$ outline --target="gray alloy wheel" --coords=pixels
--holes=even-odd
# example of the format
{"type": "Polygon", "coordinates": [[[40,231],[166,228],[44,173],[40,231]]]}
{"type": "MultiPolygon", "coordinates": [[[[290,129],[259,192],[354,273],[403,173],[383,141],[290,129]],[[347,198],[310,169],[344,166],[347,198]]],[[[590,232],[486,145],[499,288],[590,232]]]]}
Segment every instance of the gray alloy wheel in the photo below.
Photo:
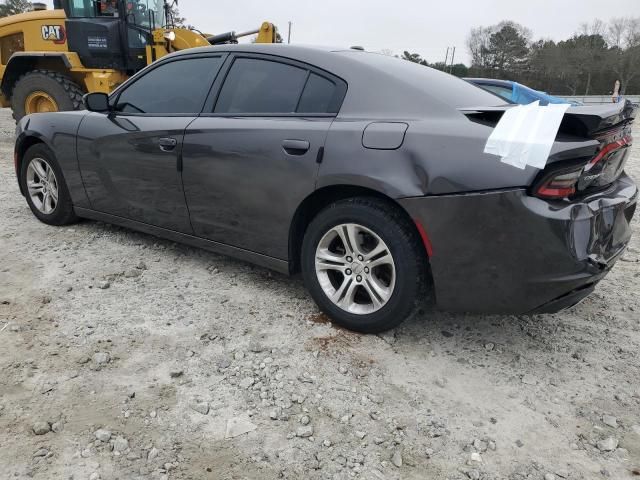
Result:
{"type": "Polygon", "coordinates": [[[44,214],[49,215],[55,211],[58,203],[58,182],[54,171],[50,164],[43,158],[36,157],[31,160],[27,167],[26,182],[28,193],[33,204],[38,211],[44,214]]]}
{"type": "Polygon", "coordinates": [[[360,315],[373,313],[385,306],[393,294],[396,277],[395,263],[388,246],[375,232],[361,225],[353,223],[347,223],[334,226],[322,237],[316,249],[315,260],[315,270],[318,282],[327,297],[336,305],[347,312],[360,315]]]}

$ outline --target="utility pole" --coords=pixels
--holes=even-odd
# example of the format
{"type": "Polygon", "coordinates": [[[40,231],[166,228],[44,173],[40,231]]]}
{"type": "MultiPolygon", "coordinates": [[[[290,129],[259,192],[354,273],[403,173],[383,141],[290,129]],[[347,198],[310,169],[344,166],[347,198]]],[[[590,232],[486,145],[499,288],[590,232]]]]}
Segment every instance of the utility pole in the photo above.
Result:
{"type": "Polygon", "coordinates": [[[291,42],[291,35],[292,23],[290,20],[288,23],[288,39],[287,43],[290,44],[291,42]]]}
{"type": "Polygon", "coordinates": [[[453,69],[455,53],[456,48],[454,45],[451,58],[451,64],[450,73],[452,73],[453,69]]]}
{"type": "Polygon", "coordinates": [[[444,70],[446,70],[446,67],[448,59],[449,47],[447,47],[445,58],[444,65],[444,70]]]}

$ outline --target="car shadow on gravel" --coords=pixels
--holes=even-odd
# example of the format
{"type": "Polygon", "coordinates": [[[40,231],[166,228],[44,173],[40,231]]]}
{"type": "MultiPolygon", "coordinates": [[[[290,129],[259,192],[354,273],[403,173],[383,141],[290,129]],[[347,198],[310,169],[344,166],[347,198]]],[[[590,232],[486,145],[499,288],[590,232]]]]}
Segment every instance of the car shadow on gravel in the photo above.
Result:
{"type": "MultiPolygon", "coordinates": [[[[397,328],[380,336],[386,339],[393,339],[394,348],[412,350],[417,345],[432,343],[450,349],[459,350],[459,354],[469,354],[478,351],[483,353],[506,347],[510,350],[556,351],[565,349],[565,339],[557,333],[567,330],[566,313],[573,313],[582,306],[566,310],[561,317],[556,315],[480,315],[451,313],[440,311],[434,308],[431,301],[427,301],[420,307],[420,311],[397,328]]],[[[218,274],[233,276],[239,273],[245,275],[245,286],[251,287],[250,282],[268,280],[277,291],[287,290],[298,299],[306,299],[316,312],[306,319],[315,323],[331,323],[329,319],[318,311],[303,285],[302,278],[298,275],[289,276],[240,260],[114,225],[85,219],[78,227],[91,231],[94,235],[121,236],[119,241],[136,245],[142,244],[144,248],[157,251],[157,255],[168,255],[167,261],[177,261],[180,257],[189,256],[201,264],[203,270],[210,270],[214,264],[218,274]]],[[[334,329],[343,330],[338,326],[331,324],[334,329]]]]}

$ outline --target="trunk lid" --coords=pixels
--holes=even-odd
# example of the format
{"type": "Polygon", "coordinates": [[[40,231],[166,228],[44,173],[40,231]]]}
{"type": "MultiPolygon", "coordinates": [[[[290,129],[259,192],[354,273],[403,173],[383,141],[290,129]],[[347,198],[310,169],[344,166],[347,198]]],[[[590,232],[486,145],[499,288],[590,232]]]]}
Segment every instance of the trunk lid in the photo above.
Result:
{"type": "Polygon", "coordinates": [[[577,193],[588,193],[594,190],[604,188],[614,182],[622,173],[630,153],[632,141],[632,126],[639,107],[628,101],[623,103],[578,107],[569,108],[560,127],[561,132],[596,140],[599,144],[594,156],[588,159],[583,169],[576,186],[577,193]]]}
{"type": "MultiPolygon", "coordinates": [[[[622,173],[630,152],[632,142],[631,129],[639,108],[635,103],[627,102],[588,106],[573,106],[567,110],[560,125],[556,141],[577,140],[574,146],[563,146],[560,154],[551,156],[546,166],[538,175],[532,186],[532,190],[534,194],[554,177],[559,174],[564,176],[562,181],[566,183],[571,177],[576,180],[571,196],[586,194],[599,189],[605,188],[616,180],[622,173]],[[585,143],[578,140],[589,141],[598,141],[594,148],[585,148],[585,143]]],[[[491,126],[495,126],[506,110],[513,106],[500,106],[496,107],[464,108],[459,109],[469,120],[491,126]]]]}

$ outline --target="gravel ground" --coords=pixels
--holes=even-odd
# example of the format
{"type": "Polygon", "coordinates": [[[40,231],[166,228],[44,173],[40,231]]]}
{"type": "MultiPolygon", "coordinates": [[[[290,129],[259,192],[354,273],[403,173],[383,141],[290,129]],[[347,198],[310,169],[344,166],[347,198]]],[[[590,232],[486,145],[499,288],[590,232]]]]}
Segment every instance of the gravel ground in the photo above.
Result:
{"type": "MultiPolygon", "coordinates": [[[[381,337],[355,334],[333,327],[318,311],[298,279],[290,279],[244,263],[102,223],[85,221],[68,228],[53,228],[36,221],[18,191],[12,168],[13,124],[8,110],[1,110],[0,125],[0,478],[75,479],[391,479],[627,479],[640,474],[640,230],[637,219],[632,245],[613,271],[582,304],[559,314],[530,317],[457,315],[430,312],[381,337]]],[[[640,147],[636,146],[628,170],[640,179],[640,147]]]]}

